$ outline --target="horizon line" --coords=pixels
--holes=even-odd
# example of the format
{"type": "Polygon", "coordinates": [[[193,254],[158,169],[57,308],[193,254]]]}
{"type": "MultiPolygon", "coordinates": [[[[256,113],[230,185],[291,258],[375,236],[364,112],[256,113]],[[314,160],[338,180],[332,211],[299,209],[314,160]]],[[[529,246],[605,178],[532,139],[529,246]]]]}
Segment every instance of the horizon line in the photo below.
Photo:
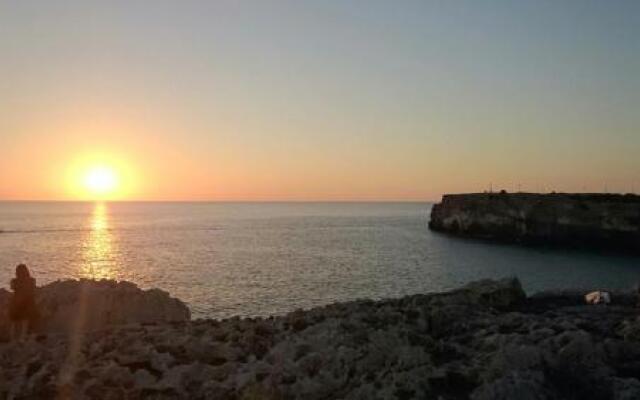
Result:
{"type": "Polygon", "coordinates": [[[257,200],[200,200],[176,199],[92,199],[94,200],[86,199],[75,200],[71,199],[0,199],[0,203],[17,203],[21,202],[42,203],[46,202],[53,203],[136,203],[134,202],[143,203],[410,203],[431,202],[436,201],[431,199],[347,199],[337,200],[329,199],[307,200],[275,200],[271,199],[257,200]]]}

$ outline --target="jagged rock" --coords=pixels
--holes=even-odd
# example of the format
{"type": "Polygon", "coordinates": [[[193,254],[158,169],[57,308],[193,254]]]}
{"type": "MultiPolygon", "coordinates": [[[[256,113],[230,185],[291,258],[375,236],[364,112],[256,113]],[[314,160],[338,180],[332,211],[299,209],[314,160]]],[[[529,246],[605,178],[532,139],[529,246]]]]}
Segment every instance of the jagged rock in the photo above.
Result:
{"type": "Polygon", "coordinates": [[[500,280],[483,280],[470,283],[460,289],[454,290],[450,292],[436,295],[431,304],[446,305],[485,305],[501,309],[507,309],[525,301],[526,295],[518,279],[516,278],[505,278],[500,280]]]}
{"type": "Polygon", "coordinates": [[[156,371],[163,372],[170,368],[175,362],[175,358],[168,353],[160,353],[155,350],[149,354],[149,359],[151,367],[156,371]]]}
{"type": "Polygon", "coordinates": [[[501,309],[506,309],[522,302],[527,297],[518,279],[516,278],[506,278],[499,280],[484,280],[470,283],[461,290],[468,292],[473,301],[493,307],[501,309]]]}
{"type": "Polygon", "coordinates": [[[271,318],[183,321],[179,323],[131,324],[110,325],[72,338],[63,333],[32,336],[27,343],[0,343],[0,398],[67,398],[234,399],[364,399],[377,398],[404,400],[416,398],[453,399],[511,399],[530,400],[576,398],[613,399],[624,400],[638,397],[640,369],[640,342],[637,338],[637,309],[625,305],[602,307],[568,304],[558,297],[552,303],[534,296],[525,300],[518,280],[507,279],[499,281],[480,281],[447,293],[408,296],[402,299],[346,302],[271,318]]]}
{"type": "Polygon", "coordinates": [[[136,390],[137,389],[147,389],[155,387],[157,380],[155,376],[148,371],[144,369],[140,369],[135,372],[133,377],[136,390]]]}
{"type": "MultiPolygon", "coordinates": [[[[186,321],[190,319],[190,311],[184,303],[177,299],[170,297],[168,293],[158,289],[142,290],[132,283],[107,280],[83,280],[58,281],[45,285],[37,289],[36,296],[40,316],[36,329],[44,333],[61,332],[73,333],[100,330],[110,326],[134,323],[150,323],[186,321]]],[[[0,317],[0,335],[5,334],[8,326],[7,316],[5,312],[10,293],[0,288],[0,306],[2,310],[0,317]]]]}
{"type": "Polygon", "coordinates": [[[517,371],[507,373],[506,375],[490,383],[482,385],[471,394],[471,400],[511,400],[515,399],[522,400],[548,400],[556,398],[546,386],[544,375],[538,371],[517,371]]]}
{"type": "Polygon", "coordinates": [[[635,378],[615,378],[613,382],[613,393],[612,400],[635,400],[640,399],[640,381],[635,378]]]}
{"type": "Polygon", "coordinates": [[[624,322],[620,330],[620,334],[624,337],[625,340],[630,341],[640,342],[640,318],[636,318],[636,319],[624,322]]]}
{"type": "Polygon", "coordinates": [[[509,344],[498,350],[483,375],[487,381],[492,381],[515,371],[539,370],[543,368],[545,360],[545,356],[539,347],[528,345],[519,345],[509,344]]]}

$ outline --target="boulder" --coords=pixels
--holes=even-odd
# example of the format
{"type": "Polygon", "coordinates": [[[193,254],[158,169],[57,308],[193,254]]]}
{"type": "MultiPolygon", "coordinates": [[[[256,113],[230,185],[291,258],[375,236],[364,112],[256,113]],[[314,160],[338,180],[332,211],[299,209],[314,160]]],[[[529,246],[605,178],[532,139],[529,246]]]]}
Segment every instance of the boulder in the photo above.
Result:
{"type": "Polygon", "coordinates": [[[640,381],[635,378],[615,378],[613,382],[613,400],[634,400],[640,398],[640,381]]]}
{"type": "Polygon", "coordinates": [[[627,341],[640,342],[640,318],[636,318],[631,320],[625,321],[621,324],[621,328],[619,330],[619,334],[627,341]]]}
{"type": "Polygon", "coordinates": [[[435,296],[435,302],[445,305],[482,305],[492,307],[498,309],[509,309],[521,303],[526,299],[526,295],[521,285],[520,281],[516,278],[506,278],[498,280],[492,280],[488,279],[472,282],[461,288],[450,292],[440,294],[435,296]]]}
{"type": "Polygon", "coordinates": [[[542,373],[537,371],[530,371],[517,371],[509,373],[494,381],[483,385],[474,390],[470,397],[473,400],[510,400],[514,399],[525,400],[545,400],[555,398],[552,391],[546,387],[544,377],[542,373]]]}
{"type": "MultiPolygon", "coordinates": [[[[136,323],[155,323],[188,321],[190,317],[190,310],[183,302],[158,289],[142,290],[132,283],[109,280],[87,280],[83,279],[58,281],[45,285],[37,289],[36,298],[40,315],[35,328],[40,333],[91,331],[101,330],[109,326],[136,323]]],[[[0,335],[5,335],[9,324],[6,311],[10,292],[0,288],[0,306],[2,310],[0,317],[0,335]]]]}

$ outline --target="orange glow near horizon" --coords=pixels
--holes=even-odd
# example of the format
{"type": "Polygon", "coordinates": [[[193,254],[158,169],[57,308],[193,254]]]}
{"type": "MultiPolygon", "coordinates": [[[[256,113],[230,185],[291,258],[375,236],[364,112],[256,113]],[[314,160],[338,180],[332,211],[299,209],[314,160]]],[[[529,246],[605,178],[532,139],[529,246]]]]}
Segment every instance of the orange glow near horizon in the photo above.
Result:
{"type": "MultiPolygon", "coordinates": [[[[0,159],[0,200],[123,201],[395,201],[438,201],[441,194],[488,190],[490,186],[509,191],[601,191],[605,175],[615,176],[613,165],[592,161],[593,166],[601,167],[599,174],[583,178],[587,165],[551,175],[543,170],[547,163],[520,162],[517,173],[510,169],[511,157],[493,158],[491,164],[480,154],[462,151],[454,158],[435,142],[428,158],[411,153],[419,148],[406,149],[400,158],[381,146],[371,147],[366,155],[358,154],[349,146],[328,152],[320,146],[317,152],[309,148],[264,141],[258,146],[251,146],[241,139],[220,140],[217,146],[207,147],[203,142],[185,143],[159,128],[126,122],[126,118],[114,115],[94,123],[57,124],[49,130],[49,134],[14,140],[0,159]],[[159,132],[157,136],[150,135],[151,131],[159,132]],[[464,157],[465,162],[453,162],[464,157]]],[[[633,191],[633,168],[606,182],[609,191],[633,191]]]]}
{"type": "Polygon", "coordinates": [[[70,0],[63,6],[55,2],[0,1],[0,47],[2,51],[0,103],[0,201],[438,201],[443,194],[495,190],[539,192],[640,192],[640,79],[637,72],[640,61],[640,1],[596,2],[579,8],[572,2],[537,2],[534,10],[526,0],[507,7],[469,0],[444,2],[415,1],[398,8],[392,1],[368,6],[366,18],[352,18],[358,8],[348,2],[262,2],[212,1],[162,2],[162,6],[136,6],[123,2],[70,0]]]}
{"type": "Polygon", "coordinates": [[[100,154],[102,155],[89,155],[80,157],[70,164],[67,173],[66,185],[68,196],[74,199],[85,200],[120,200],[130,198],[136,189],[135,171],[127,161],[117,156],[100,154]]]}

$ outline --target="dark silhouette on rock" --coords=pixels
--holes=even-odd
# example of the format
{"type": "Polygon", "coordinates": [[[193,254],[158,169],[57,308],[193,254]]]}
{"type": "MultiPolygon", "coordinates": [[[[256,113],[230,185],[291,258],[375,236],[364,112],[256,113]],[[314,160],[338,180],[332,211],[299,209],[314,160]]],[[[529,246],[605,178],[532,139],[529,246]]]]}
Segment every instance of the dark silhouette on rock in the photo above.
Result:
{"type": "Polygon", "coordinates": [[[11,280],[10,287],[13,292],[10,296],[8,308],[8,315],[11,325],[11,336],[15,339],[20,339],[25,336],[34,325],[38,315],[35,298],[36,284],[35,279],[31,277],[29,270],[25,264],[19,264],[16,268],[15,273],[16,277],[11,280]]]}
{"type": "MultiPolygon", "coordinates": [[[[32,328],[37,333],[74,333],[95,331],[118,325],[137,323],[179,322],[190,319],[190,311],[184,303],[177,299],[170,297],[168,293],[158,289],[142,290],[132,283],[107,280],[96,281],[83,279],[58,281],[36,288],[35,298],[39,313],[38,324],[32,328]]],[[[0,339],[8,335],[9,319],[7,314],[0,314],[0,339]]],[[[0,305],[9,304],[11,296],[8,291],[0,288],[0,305]]]]}

